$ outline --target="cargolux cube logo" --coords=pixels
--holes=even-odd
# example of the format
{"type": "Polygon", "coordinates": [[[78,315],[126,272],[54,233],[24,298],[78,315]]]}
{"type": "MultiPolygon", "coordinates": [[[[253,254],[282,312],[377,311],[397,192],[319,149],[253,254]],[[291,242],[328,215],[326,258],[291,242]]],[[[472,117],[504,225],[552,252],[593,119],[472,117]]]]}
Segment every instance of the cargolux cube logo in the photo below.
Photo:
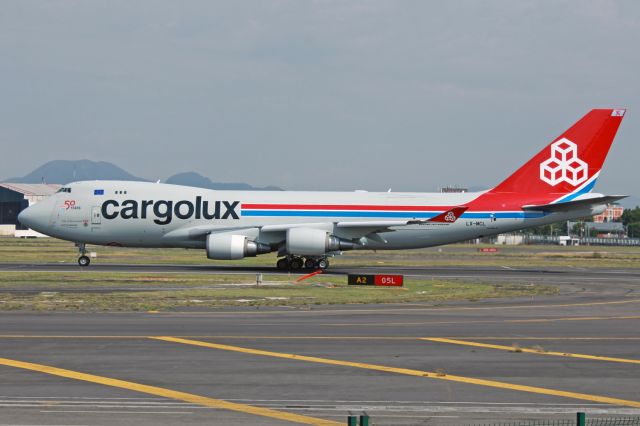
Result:
{"type": "Polygon", "coordinates": [[[562,182],[567,182],[573,186],[577,186],[588,179],[588,164],[577,157],[577,145],[566,138],[562,138],[551,145],[551,157],[540,164],[540,179],[553,187],[562,182]]]}
{"type": "Polygon", "coordinates": [[[454,222],[456,221],[456,217],[454,213],[450,211],[445,215],[444,220],[447,222],[454,222]]]}

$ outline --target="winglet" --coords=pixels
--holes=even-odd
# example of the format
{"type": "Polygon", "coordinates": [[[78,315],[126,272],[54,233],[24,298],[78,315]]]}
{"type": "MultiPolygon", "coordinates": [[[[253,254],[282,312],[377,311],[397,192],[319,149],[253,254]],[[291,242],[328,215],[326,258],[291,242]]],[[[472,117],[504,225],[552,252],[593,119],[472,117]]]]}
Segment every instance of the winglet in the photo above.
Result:
{"type": "Polygon", "coordinates": [[[450,223],[454,223],[468,208],[467,206],[457,206],[434,217],[428,220],[428,222],[450,223]]]}

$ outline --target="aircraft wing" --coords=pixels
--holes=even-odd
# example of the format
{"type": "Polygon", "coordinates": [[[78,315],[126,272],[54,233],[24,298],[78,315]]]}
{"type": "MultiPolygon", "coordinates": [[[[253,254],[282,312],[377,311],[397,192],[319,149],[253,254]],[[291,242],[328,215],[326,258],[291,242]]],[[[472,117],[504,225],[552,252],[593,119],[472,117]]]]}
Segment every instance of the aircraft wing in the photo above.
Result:
{"type": "Polygon", "coordinates": [[[417,225],[429,223],[453,223],[469,208],[465,206],[457,206],[433,217],[429,219],[414,219],[395,221],[373,221],[351,222],[338,222],[335,226],[340,227],[356,228],[361,227],[369,227],[376,226],[386,228],[394,226],[398,226],[417,225]]]}
{"type": "Polygon", "coordinates": [[[168,240],[195,240],[204,239],[208,234],[220,232],[238,231],[240,233],[249,229],[258,229],[255,227],[227,227],[216,225],[198,225],[194,226],[188,226],[179,228],[164,234],[163,239],[168,240]]]}
{"type": "Polygon", "coordinates": [[[334,230],[351,238],[358,238],[381,232],[391,232],[392,228],[412,225],[439,224],[445,225],[454,223],[469,207],[463,206],[457,206],[429,219],[386,220],[330,222],[284,224],[257,226],[237,227],[233,228],[214,225],[199,225],[180,228],[164,235],[167,240],[172,238],[181,239],[185,238],[195,240],[200,239],[211,233],[235,231],[242,231],[259,229],[259,233],[285,233],[289,228],[304,227],[323,229],[333,232],[334,230]]]}
{"type": "MultiPolygon", "coordinates": [[[[378,228],[381,230],[388,230],[392,227],[398,227],[412,225],[417,225],[429,223],[453,223],[469,208],[465,206],[457,206],[438,215],[429,219],[386,220],[356,221],[333,222],[337,228],[350,228],[354,229],[361,228],[378,228]]],[[[315,224],[289,224],[267,225],[260,228],[264,232],[272,232],[285,231],[292,227],[308,227],[315,224]]]]}
{"type": "Polygon", "coordinates": [[[529,211],[558,212],[564,212],[589,207],[589,206],[605,204],[614,202],[627,197],[626,195],[610,195],[608,196],[600,194],[588,194],[587,197],[564,202],[559,202],[554,204],[532,205],[526,205],[522,206],[522,210],[529,211]]]}
{"type": "Polygon", "coordinates": [[[446,226],[455,222],[469,208],[465,206],[456,206],[433,217],[428,219],[385,220],[357,221],[344,221],[329,223],[309,223],[268,225],[261,227],[260,233],[285,233],[289,228],[298,227],[308,227],[324,229],[342,238],[354,240],[364,237],[371,240],[386,243],[386,241],[379,233],[392,232],[400,227],[414,225],[423,225],[434,224],[446,226]]]}

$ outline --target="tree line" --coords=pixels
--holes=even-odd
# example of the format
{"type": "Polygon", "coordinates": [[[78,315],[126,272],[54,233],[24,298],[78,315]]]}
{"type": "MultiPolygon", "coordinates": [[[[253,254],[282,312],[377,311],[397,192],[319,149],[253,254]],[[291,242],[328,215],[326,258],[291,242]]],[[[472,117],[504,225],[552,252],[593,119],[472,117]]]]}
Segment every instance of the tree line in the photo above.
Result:
{"type": "Polygon", "coordinates": [[[623,224],[627,229],[627,233],[629,237],[640,238],[640,206],[636,206],[635,208],[631,209],[625,209],[620,219],[623,224]]]}
{"type": "MultiPolygon", "coordinates": [[[[560,222],[552,224],[530,228],[524,231],[524,232],[536,235],[546,235],[550,236],[565,235],[569,235],[570,230],[572,234],[579,235],[583,234],[579,230],[580,224],[575,225],[574,229],[568,230],[567,227],[567,222],[560,222]]],[[[621,217],[615,222],[622,222],[626,229],[628,237],[633,238],[640,238],[640,206],[637,206],[632,209],[625,209],[621,217]]],[[[584,218],[578,219],[579,222],[593,222],[593,217],[589,216],[584,218]]],[[[590,236],[595,236],[596,232],[597,231],[593,230],[594,235],[587,235],[590,236]]]]}

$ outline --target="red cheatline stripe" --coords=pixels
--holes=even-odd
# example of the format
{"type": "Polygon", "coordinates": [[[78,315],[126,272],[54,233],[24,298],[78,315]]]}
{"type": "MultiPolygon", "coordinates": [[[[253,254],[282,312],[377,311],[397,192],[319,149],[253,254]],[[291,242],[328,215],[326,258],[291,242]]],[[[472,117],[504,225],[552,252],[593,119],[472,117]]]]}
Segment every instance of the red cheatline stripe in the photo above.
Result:
{"type": "Polygon", "coordinates": [[[441,211],[450,209],[450,206],[395,206],[373,205],[333,205],[297,204],[242,204],[242,209],[260,209],[283,210],[293,209],[308,210],[357,210],[380,211],[441,211]]]}

